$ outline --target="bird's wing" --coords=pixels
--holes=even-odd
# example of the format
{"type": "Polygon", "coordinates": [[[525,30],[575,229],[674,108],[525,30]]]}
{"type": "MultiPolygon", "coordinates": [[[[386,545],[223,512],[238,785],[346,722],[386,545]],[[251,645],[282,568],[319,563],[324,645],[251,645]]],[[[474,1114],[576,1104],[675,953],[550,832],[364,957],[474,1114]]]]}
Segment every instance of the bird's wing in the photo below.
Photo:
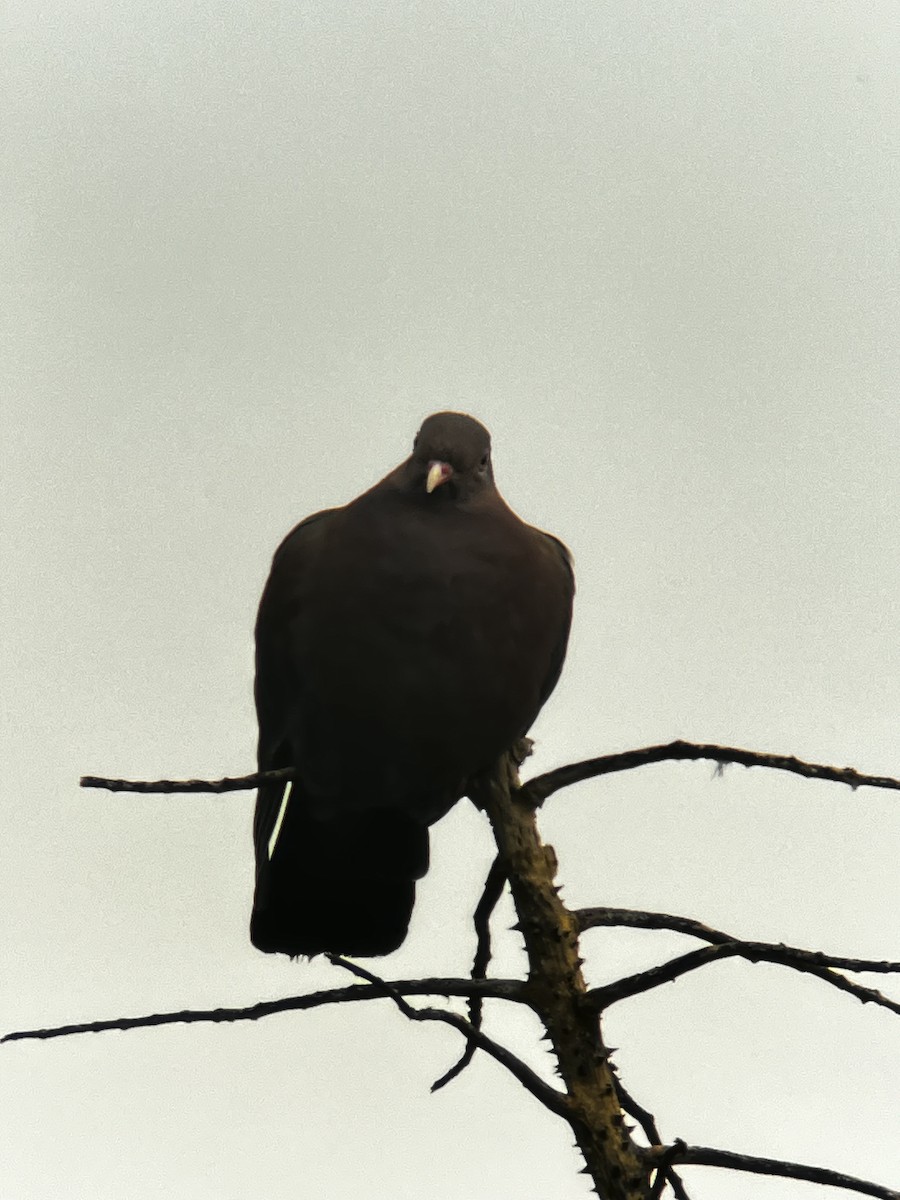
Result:
{"type": "Polygon", "coordinates": [[[554,536],[543,531],[538,531],[553,552],[555,567],[559,577],[562,601],[557,617],[558,631],[547,672],[540,691],[540,706],[542,707],[554,689],[560,677],[566,654],[571,625],[575,584],[572,557],[566,545],[554,536]]]}
{"type": "MultiPolygon", "coordinates": [[[[260,771],[278,769],[294,765],[287,730],[295,683],[287,673],[289,657],[287,650],[288,624],[292,593],[292,582],[304,573],[306,563],[311,559],[329,517],[338,510],[328,509],[311,515],[294,527],[277,548],[260,604],[256,625],[256,674],[254,690],[259,725],[258,766],[260,771]]],[[[288,791],[284,784],[270,784],[259,787],[254,818],[254,836],[257,864],[268,860],[270,841],[288,791]]]]}

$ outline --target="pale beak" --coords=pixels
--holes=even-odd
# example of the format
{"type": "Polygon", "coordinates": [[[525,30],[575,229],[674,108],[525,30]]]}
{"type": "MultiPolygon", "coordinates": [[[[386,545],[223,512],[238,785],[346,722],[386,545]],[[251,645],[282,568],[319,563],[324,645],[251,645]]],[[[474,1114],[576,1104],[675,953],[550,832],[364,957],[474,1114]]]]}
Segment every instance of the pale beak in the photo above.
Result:
{"type": "Polygon", "coordinates": [[[429,464],[426,480],[426,491],[429,495],[439,486],[451,478],[453,474],[453,469],[450,464],[442,461],[432,461],[429,464]]]}

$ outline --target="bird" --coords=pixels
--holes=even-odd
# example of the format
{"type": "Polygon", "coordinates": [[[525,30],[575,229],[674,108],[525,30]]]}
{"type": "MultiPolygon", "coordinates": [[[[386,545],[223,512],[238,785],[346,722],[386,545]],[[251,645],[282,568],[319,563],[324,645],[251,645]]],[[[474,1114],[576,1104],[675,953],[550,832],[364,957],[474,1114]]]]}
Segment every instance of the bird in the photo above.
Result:
{"type": "Polygon", "coordinates": [[[461,798],[474,780],[526,734],[559,679],[568,645],[575,583],[570,553],[560,540],[522,521],[504,501],[494,482],[489,432],[464,412],[439,412],[424,419],[406,460],[349,504],[312,514],[279,544],[262,596],[255,627],[259,772],[289,767],[289,781],[261,782],[254,817],[256,877],[249,936],[256,949],[298,957],[322,954],[381,956],[396,950],[407,936],[418,881],[428,871],[430,828],[461,798]]]}

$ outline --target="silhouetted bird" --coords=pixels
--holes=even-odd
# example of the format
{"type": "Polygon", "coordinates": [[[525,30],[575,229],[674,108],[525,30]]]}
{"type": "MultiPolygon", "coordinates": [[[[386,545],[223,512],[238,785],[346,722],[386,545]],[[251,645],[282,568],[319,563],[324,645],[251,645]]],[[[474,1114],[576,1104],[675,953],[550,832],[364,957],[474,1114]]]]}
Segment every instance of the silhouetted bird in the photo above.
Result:
{"type": "Polygon", "coordinates": [[[504,502],[493,482],[488,431],[470,416],[445,411],[425,419],[408,459],[351,504],[312,515],[295,528],[277,549],[257,617],[255,694],[259,725],[258,769],[295,768],[293,782],[260,787],[255,814],[256,886],[250,934],[254,946],[269,953],[382,955],[399,947],[406,935],[415,897],[415,881],[428,871],[429,829],[465,792],[470,778],[490,767],[530,726],[559,678],[568,640],[574,585],[568,551],[557,539],[521,521],[504,502]]]}

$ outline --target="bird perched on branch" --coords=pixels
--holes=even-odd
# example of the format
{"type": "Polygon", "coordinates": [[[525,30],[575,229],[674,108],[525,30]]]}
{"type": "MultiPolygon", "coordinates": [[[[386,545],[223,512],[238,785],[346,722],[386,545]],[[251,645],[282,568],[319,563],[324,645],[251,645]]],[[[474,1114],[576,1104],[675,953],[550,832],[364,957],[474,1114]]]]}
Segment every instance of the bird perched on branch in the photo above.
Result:
{"type": "Polygon", "coordinates": [[[429,868],[429,828],[466,792],[469,779],[486,770],[527,731],[558,680],[566,651],[574,589],[569,553],[560,541],[520,520],[499,495],[493,479],[488,431],[470,416],[444,411],[424,420],[409,459],[348,505],[311,515],[290,533],[276,552],[257,618],[255,697],[259,724],[258,769],[294,768],[293,780],[259,788],[254,824],[257,875],[250,938],[259,950],[296,955],[335,953],[382,956],[398,947],[406,936],[418,880],[429,868]]]}

